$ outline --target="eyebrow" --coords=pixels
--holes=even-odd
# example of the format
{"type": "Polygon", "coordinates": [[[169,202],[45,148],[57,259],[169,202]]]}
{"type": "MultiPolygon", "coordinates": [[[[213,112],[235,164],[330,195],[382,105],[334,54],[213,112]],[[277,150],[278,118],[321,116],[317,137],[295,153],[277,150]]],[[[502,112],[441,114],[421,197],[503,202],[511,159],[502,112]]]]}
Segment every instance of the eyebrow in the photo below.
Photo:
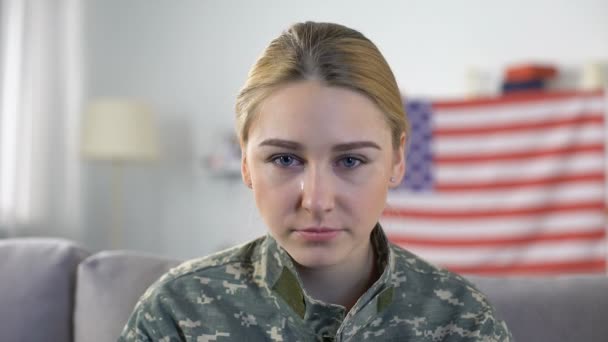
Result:
{"type": "MultiPolygon", "coordinates": [[[[332,151],[345,151],[363,148],[372,148],[382,150],[380,146],[374,142],[370,141],[355,141],[353,142],[338,144],[332,147],[332,151]]],[[[285,148],[295,150],[303,150],[302,144],[292,141],[280,139],[267,139],[263,141],[257,146],[272,146],[285,148]]]]}

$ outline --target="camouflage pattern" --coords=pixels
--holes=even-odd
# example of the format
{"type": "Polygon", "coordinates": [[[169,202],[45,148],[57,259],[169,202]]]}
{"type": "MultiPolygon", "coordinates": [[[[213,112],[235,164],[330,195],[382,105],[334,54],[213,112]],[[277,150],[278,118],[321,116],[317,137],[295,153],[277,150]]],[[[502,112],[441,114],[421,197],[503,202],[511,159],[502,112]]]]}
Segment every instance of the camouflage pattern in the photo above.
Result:
{"type": "Polygon", "coordinates": [[[383,273],[367,292],[363,294],[348,313],[342,306],[322,302],[308,296],[289,256],[272,237],[267,236],[210,256],[186,262],[171,270],[144,293],[118,341],[219,341],[358,341],[362,340],[399,341],[512,341],[511,336],[504,322],[496,318],[493,309],[483,294],[464,278],[431,265],[412,254],[388,242],[379,224],[372,233],[372,242],[383,273]]]}

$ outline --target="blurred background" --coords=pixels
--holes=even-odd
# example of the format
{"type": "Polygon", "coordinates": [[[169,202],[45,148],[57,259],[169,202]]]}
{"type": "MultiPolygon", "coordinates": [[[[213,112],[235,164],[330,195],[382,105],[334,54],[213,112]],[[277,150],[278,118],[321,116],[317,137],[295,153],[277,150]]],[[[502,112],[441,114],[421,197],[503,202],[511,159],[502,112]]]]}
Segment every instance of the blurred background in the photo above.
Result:
{"type": "Polygon", "coordinates": [[[330,1],[92,0],[2,0],[1,40],[0,195],[0,236],[53,236],[74,239],[91,250],[128,249],[181,258],[201,256],[266,233],[250,192],[238,176],[238,152],[232,143],[235,98],[257,56],[271,40],[292,23],[307,20],[337,22],[359,30],[377,44],[392,68],[404,97],[446,100],[499,95],[505,69],[519,63],[544,63],[560,70],[551,87],[558,89],[582,88],[585,69],[596,65],[596,76],[608,59],[608,2],[603,0],[463,1],[330,1]],[[106,112],[135,115],[130,123],[107,118],[106,112]],[[133,138],[132,149],[125,150],[119,142],[133,138]],[[110,132],[95,138],[94,134],[102,131],[110,132]]]}

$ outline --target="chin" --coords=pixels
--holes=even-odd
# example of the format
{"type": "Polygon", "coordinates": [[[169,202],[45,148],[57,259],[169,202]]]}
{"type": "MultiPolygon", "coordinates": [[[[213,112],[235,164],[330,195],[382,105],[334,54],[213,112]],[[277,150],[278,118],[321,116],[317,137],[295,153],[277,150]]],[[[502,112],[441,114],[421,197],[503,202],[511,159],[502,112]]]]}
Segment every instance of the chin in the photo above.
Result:
{"type": "Polygon", "coordinates": [[[299,250],[292,252],[288,250],[288,252],[293,259],[298,265],[309,268],[317,268],[331,266],[339,263],[339,259],[336,254],[332,251],[321,251],[317,248],[304,248],[307,250],[299,250]]]}

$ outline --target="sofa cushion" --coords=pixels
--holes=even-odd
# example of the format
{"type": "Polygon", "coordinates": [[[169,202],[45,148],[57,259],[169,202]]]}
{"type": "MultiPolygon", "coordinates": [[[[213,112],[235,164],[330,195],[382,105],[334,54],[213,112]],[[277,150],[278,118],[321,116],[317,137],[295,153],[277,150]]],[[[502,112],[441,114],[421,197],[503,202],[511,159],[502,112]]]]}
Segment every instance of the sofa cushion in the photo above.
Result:
{"type": "Polygon", "coordinates": [[[68,342],[72,340],[72,318],[76,272],[77,266],[89,253],[67,240],[44,238],[20,238],[0,240],[0,273],[2,277],[0,283],[0,334],[2,341],[51,341],[68,342]]]}
{"type": "Polygon", "coordinates": [[[494,305],[499,316],[506,321],[516,341],[582,341],[591,342],[608,340],[608,327],[606,323],[608,315],[608,277],[604,276],[569,276],[537,278],[497,278],[467,277],[472,281],[485,293],[494,305]]]}
{"type": "Polygon", "coordinates": [[[78,270],[77,288],[74,318],[74,340],[83,342],[108,341],[116,341],[133,310],[134,306],[139,298],[149,286],[172,267],[178,265],[180,261],[122,251],[106,251],[91,256],[81,263],[78,270]]]}

